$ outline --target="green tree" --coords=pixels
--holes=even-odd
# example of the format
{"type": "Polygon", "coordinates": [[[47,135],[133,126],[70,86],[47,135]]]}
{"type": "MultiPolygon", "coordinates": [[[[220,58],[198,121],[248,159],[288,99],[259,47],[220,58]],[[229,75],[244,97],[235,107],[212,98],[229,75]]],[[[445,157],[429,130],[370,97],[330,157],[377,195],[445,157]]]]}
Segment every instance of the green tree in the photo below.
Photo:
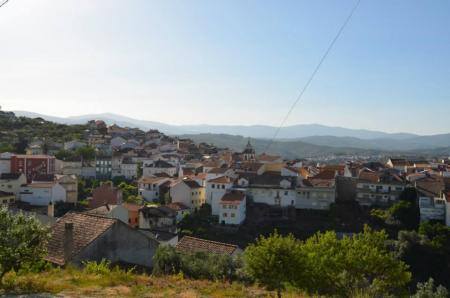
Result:
{"type": "Polygon", "coordinates": [[[82,159],[87,161],[94,160],[95,158],[95,150],[93,147],[87,146],[86,146],[76,149],[75,153],[77,157],[78,156],[82,157],[82,159]]]}
{"type": "Polygon", "coordinates": [[[49,229],[40,224],[38,220],[33,217],[26,216],[20,213],[16,215],[11,214],[6,208],[0,208],[0,284],[4,275],[11,270],[17,271],[24,266],[31,265],[40,261],[46,253],[46,243],[49,237],[49,229]]]}
{"type": "Polygon", "coordinates": [[[144,204],[143,203],[143,198],[141,196],[137,195],[130,195],[125,199],[123,200],[127,203],[133,204],[140,205],[144,204]]]}
{"type": "Polygon", "coordinates": [[[447,289],[441,285],[435,288],[434,281],[431,277],[427,282],[423,283],[418,283],[417,285],[417,289],[416,293],[411,297],[413,298],[446,298],[450,295],[449,294],[447,289]]]}
{"type": "Polygon", "coordinates": [[[362,232],[349,237],[345,236],[340,240],[334,232],[319,233],[307,240],[302,246],[302,253],[307,256],[307,273],[309,277],[301,287],[311,293],[317,293],[325,295],[351,296],[362,290],[375,296],[402,293],[410,280],[411,275],[407,270],[407,265],[398,259],[386,246],[387,234],[383,231],[373,231],[367,225],[362,232]]]}
{"type": "Polygon", "coordinates": [[[298,283],[302,277],[302,272],[304,268],[304,260],[303,255],[300,249],[300,243],[291,235],[284,237],[280,235],[275,231],[272,235],[265,237],[261,236],[255,243],[248,246],[245,251],[244,258],[245,270],[249,276],[259,283],[265,286],[270,290],[276,290],[278,297],[281,297],[281,293],[287,284],[293,285],[298,283]]]}
{"type": "Polygon", "coordinates": [[[171,246],[159,246],[157,249],[153,258],[153,273],[157,275],[166,274],[175,274],[181,271],[181,258],[175,248],[171,246]]]}
{"type": "Polygon", "coordinates": [[[124,202],[125,201],[127,201],[130,196],[137,196],[138,194],[138,188],[135,186],[131,184],[129,184],[125,182],[122,182],[117,186],[122,190],[124,202]]]}
{"type": "Polygon", "coordinates": [[[399,221],[405,228],[410,230],[417,229],[420,221],[420,210],[416,204],[405,200],[401,200],[393,205],[389,209],[389,213],[391,217],[395,220],[399,221]]]}

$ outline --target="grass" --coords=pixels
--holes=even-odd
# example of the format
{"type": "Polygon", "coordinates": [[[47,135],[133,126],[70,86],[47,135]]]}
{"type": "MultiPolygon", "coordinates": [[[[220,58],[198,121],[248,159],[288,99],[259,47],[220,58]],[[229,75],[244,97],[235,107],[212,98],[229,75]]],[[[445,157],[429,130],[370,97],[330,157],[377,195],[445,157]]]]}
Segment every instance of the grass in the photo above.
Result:
{"type": "MultiPolygon", "coordinates": [[[[108,270],[86,266],[84,269],[69,267],[64,269],[52,268],[43,272],[18,274],[14,272],[10,272],[4,277],[2,286],[0,290],[0,295],[7,294],[27,294],[48,293],[68,297],[181,297],[186,298],[199,297],[276,297],[275,293],[268,291],[256,286],[250,286],[239,283],[217,282],[202,280],[195,280],[185,279],[182,275],[164,276],[160,277],[146,274],[137,274],[130,271],[121,270],[117,268],[108,270]]],[[[305,297],[294,291],[289,291],[282,297],[305,297]]]]}

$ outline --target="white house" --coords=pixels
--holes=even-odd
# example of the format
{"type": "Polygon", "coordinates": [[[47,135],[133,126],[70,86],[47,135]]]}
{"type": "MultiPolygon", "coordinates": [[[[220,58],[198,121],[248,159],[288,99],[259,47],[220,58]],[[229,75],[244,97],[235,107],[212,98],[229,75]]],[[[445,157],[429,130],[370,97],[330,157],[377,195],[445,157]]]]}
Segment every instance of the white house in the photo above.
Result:
{"type": "Polygon", "coordinates": [[[125,224],[129,224],[129,212],[127,208],[126,208],[122,205],[117,205],[105,204],[105,205],[86,211],[86,213],[94,215],[104,216],[105,217],[118,219],[125,223],[125,224]]]}
{"type": "Polygon", "coordinates": [[[11,158],[12,154],[8,152],[5,152],[0,154],[0,174],[6,173],[10,173],[11,171],[11,158]]]}
{"type": "Polygon", "coordinates": [[[206,180],[209,180],[223,176],[234,177],[235,177],[235,174],[233,169],[227,168],[211,168],[206,174],[206,180]]]}
{"type": "Polygon", "coordinates": [[[172,211],[176,213],[176,222],[178,223],[187,215],[191,213],[191,209],[182,203],[180,203],[174,202],[176,203],[172,203],[162,206],[161,205],[161,209],[163,207],[171,209],[172,211]]]}
{"type": "Polygon", "coordinates": [[[224,194],[220,201],[219,218],[219,222],[224,224],[231,225],[239,225],[245,220],[246,216],[246,197],[244,193],[239,191],[234,190],[224,194]]]}
{"type": "Polygon", "coordinates": [[[205,202],[205,188],[199,185],[197,182],[190,179],[184,179],[180,180],[171,186],[170,191],[170,196],[173,203],[175,202],[182,203],[187,206],[192,210],[200,208],[205,202]]]}
{"type": "Polygon", "coordinates": [[[423,196],[419,197],[420,219],[421,221],[438,220],[445,221],[446,217],[446,201],[444,198],[434,197],[426,197],[423,196]]]}
{"type": "Polygon", "coordinates": [[[328,210],[331,204],[335,202],[335,186],[331,183],[318,182],[313,180],[304,179],[298,186],[296,190],[297,192],[296,204],[295,205],[296,209],[311,209],[328,210]]]}
{"type": "MultiPolygon", "coordinates": [[[[274,206],[286,207],[289,206],[295,206],[297,194],[296,196],[295,184],[292,177],[283,177],[283,176],[266,173],[265,174],[252,177],[249,181],[247,194],[255,203],[263,203],[274,206]]],[[[244,179],[240,179],[238,183],[240,187],[244,187],[244,186],[248,180],[244,179]]]]}
{"type": "Polygon", "coordinates": [[[24,174],[16,173],[2,173],[0,176],[0,191],[11,193],[12,193],[17,197],[15,198],[19,198],[20,188],[23,185],[27,183],[27,180],[24,174]]]}
{"type": "Polygon", "coordinates": [[[356,200],[359,204],[363,206],[382,205],[389,205],[390,203],[398,201],[400,195],[405,188],[405,184],[397,182],[373,182],[361,180],[357,182],[356,189],[356,200]]]}
{"type": "Polygon", "coordinates": [[[123,158],[122,162],[120,165],[120,169],[121,175],[125,177],[127,179],[135,179],[138,175],[138,164],[134,162],[133,162],[131,158],[123,158]]]}
{"type": "Polygon", "coordinates": [[[60,201],[65,202],[66,200],[66,192],[65,188],[56,182],[37,182],[22,186],[20,190],[20,200],[28,203],[35,206],[47,206],[51,202],[56,202],[60,201]]]}
{"type": "Polygon", "coordinates": [[[142,196],[144,200],[151,202],[160,198],[160,186],[165,183],[171,180],[169,179],[171,178],[161,177],[141,177],[138,181],[138,191],[140,196],[142,196]]]}
{"type": "Polygon", "coordinates": [[[448,193],[444,194],[445,201],[446,211],[446,215],[445,222],[447,226],[450,226],[450,192],[446,192],[448,193]]]}
{"type": "Polygon", "coordinates": [[[158,161],[150,162],[148,161],[144,162],[143,167],[143,176],[145,176],[150,177],[155,175],[156,174],[164,173],[172,177],[176,175],[178,171],[177,172],[177,167],[163,160],[156,160],[158,161]]]}
{"type": "Polygon", "coordinates": [[[211,207],[213,215],[219,215],[220,210],[220,201],[224,194],[233,187],[233,181],[231,178],[224,176],[216,178],[206,181],[206,201],[211,207]]]}

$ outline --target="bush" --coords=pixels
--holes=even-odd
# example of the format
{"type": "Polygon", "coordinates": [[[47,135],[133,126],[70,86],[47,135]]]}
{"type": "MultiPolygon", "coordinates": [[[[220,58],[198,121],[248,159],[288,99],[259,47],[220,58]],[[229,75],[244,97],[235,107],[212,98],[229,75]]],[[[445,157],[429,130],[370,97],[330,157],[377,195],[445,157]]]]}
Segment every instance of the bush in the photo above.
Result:
{"type": "Polygon", "coordinates": [[[417,290],[416,294],[413,295],[412,298],[447,298],[449,294],[447,289],[441,285],[435,288],[434,281],[431,277],[426,283],[418,283],[417,286],[417,290]]]}
{"type": "Polygon", "coordinates": [[[170,246],[160,246],[157,250],[153,259],[153,272],[155,275],[168,274],[182,274],[187,277],[197,279],[220,280],[231,280],[236,279],[236,274],[237,270],[240,266],[240,262],[230,256],[226,255],[213,254],[200,252],[190,254],[178,252],[176,249],[170,246]]]}
{"type": "Polygon", "coordinates": [[[49,237],[49,229],[41,224],[36,218],[27,216],[21,213],[14,215],[9,212],[6,208],[0,208],[0,285],[4,275],[11,270],[16,271],[26,267],[30,268],[35,264],[41,262],[46,252],[46,242],[49,237]]]}

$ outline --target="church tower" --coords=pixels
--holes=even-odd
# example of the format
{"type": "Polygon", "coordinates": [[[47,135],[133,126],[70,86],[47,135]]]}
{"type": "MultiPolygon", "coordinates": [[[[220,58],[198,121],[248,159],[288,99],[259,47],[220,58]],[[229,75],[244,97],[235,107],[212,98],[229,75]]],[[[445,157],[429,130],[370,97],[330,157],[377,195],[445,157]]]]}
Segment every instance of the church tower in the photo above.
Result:
{"type": "Polygon", "coordinates": [[[255,151],[250,142],[250,138],[249,137],[248,142],[243,152],[242,151],[243,161],[249,162],[250,161],[252,162],[256,160],[256,156],[255,151]]]}

